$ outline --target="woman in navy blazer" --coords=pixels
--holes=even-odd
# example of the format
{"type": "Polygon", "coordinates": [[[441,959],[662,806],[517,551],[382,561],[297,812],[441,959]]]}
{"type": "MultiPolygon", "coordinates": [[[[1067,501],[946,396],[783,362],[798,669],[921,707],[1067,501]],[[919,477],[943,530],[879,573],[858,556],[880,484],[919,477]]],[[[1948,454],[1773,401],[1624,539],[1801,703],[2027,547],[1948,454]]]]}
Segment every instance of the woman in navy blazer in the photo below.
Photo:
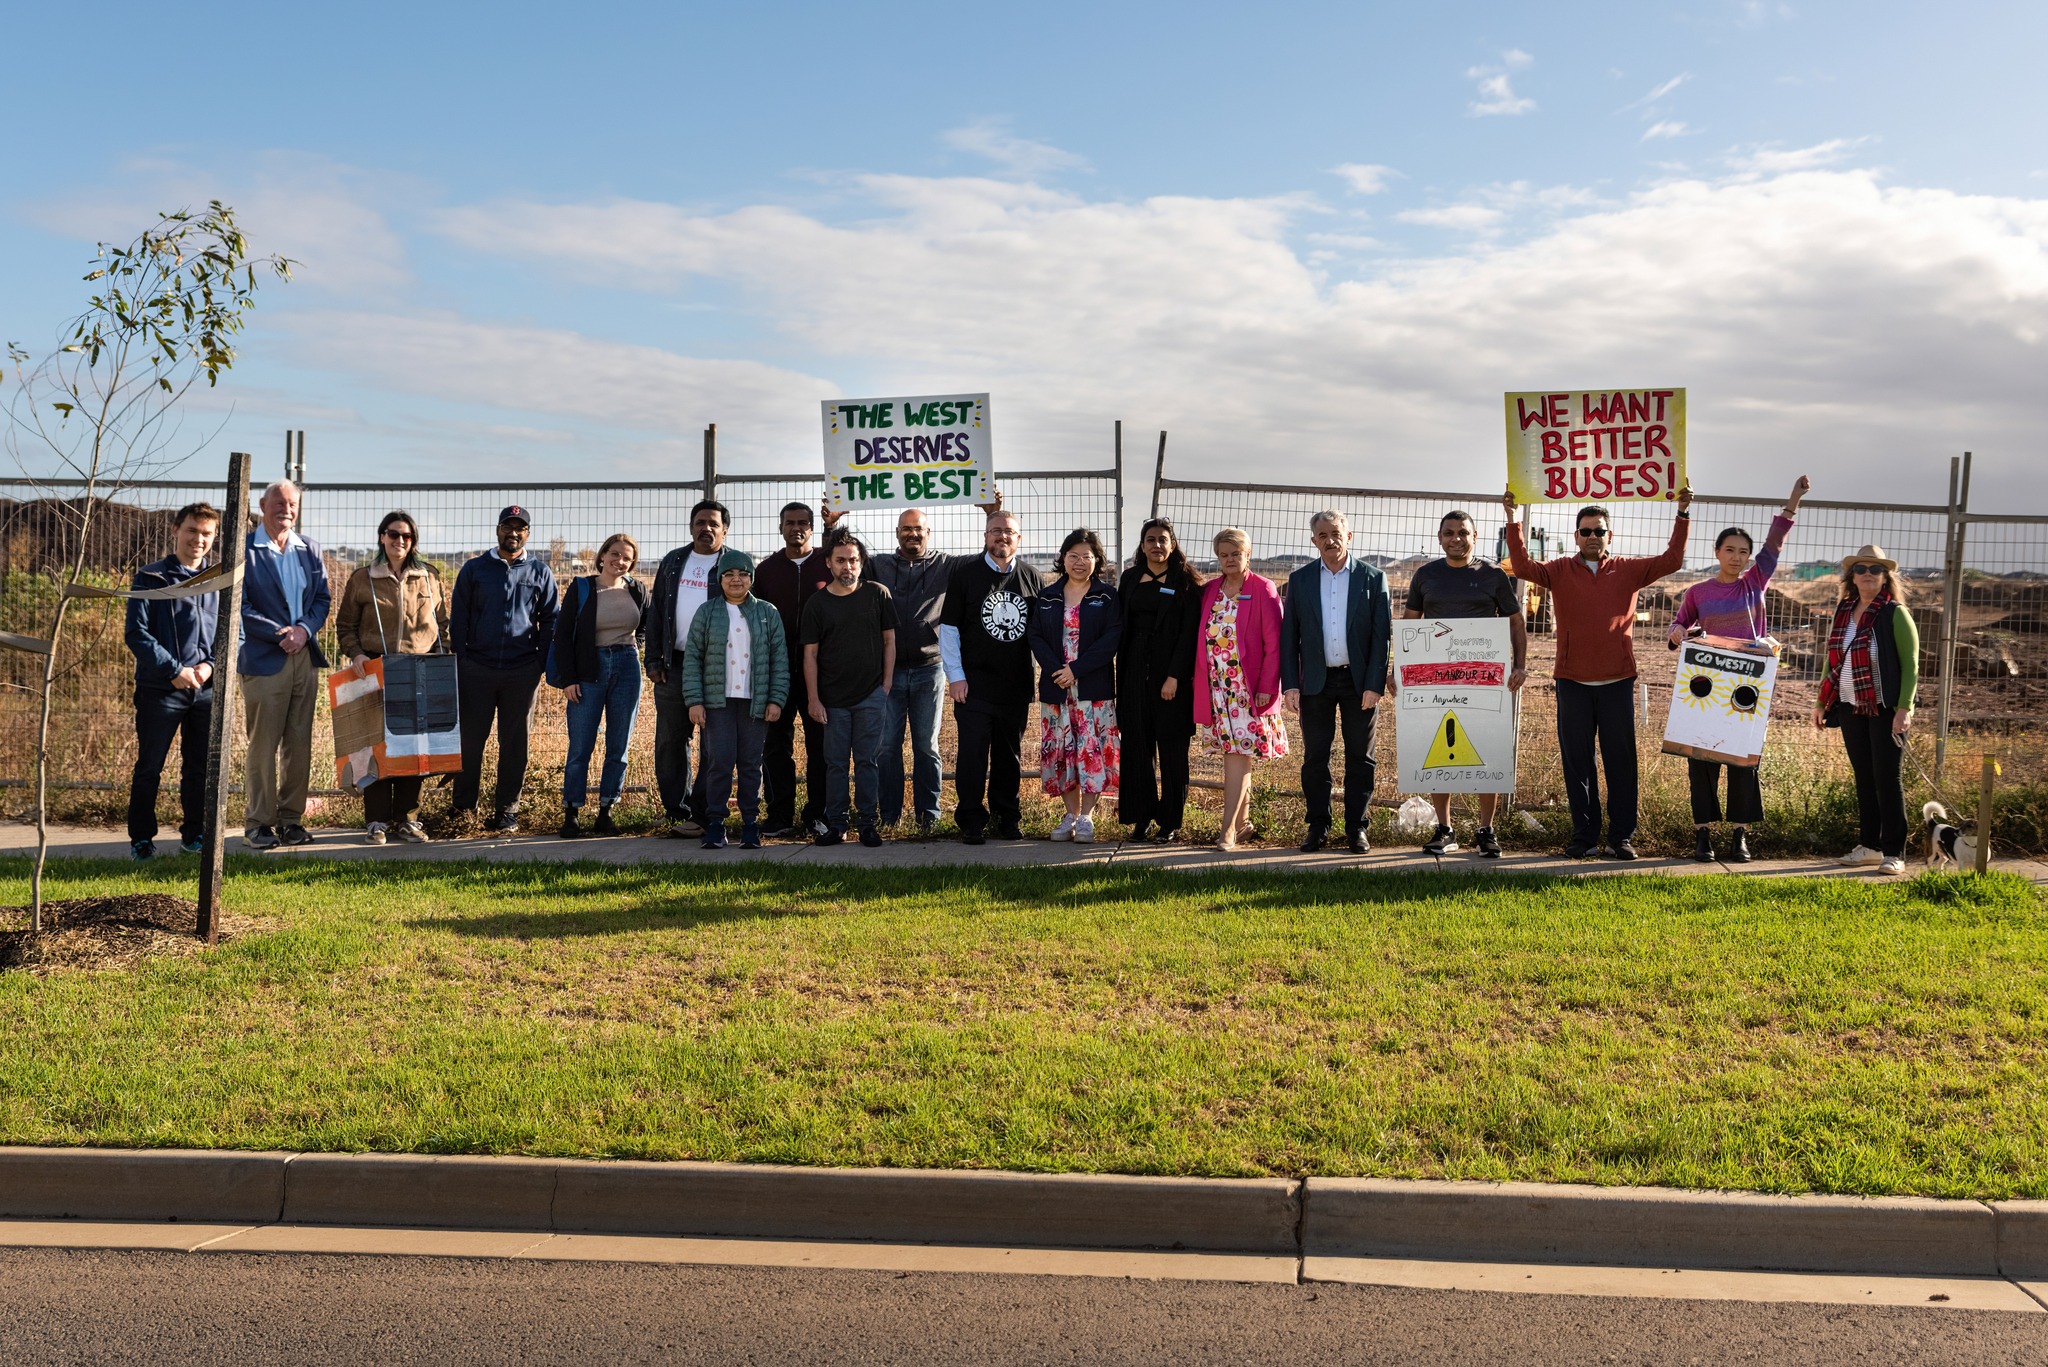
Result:
{"type": "Polygon", "coordinates": [[[1121,746],[1116,717],[1114,667],[1121,631],[1121,611],[1116,589],[1107,581],[1110,568],[1100,537],[1088,529],[1070,533],[1061,546],[1062,579],[1042,589],[1033,605],[1026,634],[1040,667],[1041,777],[1045,793],[1063,798],[1067,812],[1050,838],[1087,843],[1094,840],[1093,810],[1100,796],[1117,792],[1121,746]]]}

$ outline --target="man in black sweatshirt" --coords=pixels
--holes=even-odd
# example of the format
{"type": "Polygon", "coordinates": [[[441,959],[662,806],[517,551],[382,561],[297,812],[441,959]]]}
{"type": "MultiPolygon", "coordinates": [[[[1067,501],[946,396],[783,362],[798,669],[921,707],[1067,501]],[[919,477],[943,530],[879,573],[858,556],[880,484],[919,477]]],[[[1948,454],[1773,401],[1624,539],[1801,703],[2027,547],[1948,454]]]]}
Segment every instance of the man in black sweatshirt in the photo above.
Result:
{"type": "Polygon", "coordinates": [[[991,818],[998,839],[1020,839],[1021,740],[1034,696],[1034,666],[1026,633],[1031,605],[1043,581],[1016,554],[1021,537],[1016,515],[998,510],[987,519],[983,554],[955,566],[948,582],[938,635],[957,727],[956,784],[958,795],[956,819],[966,844],[984,844],[991,818]]]}

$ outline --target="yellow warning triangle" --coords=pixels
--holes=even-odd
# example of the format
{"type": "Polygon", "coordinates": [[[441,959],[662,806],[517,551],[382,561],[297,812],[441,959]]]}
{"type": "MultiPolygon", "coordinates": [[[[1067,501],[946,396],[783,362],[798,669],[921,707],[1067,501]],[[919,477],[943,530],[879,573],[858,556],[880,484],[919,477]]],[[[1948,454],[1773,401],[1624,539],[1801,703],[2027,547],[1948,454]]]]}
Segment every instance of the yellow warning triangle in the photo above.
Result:
{"type": "Polygon", "coordinates": [[[1434,737],[1424,762],[1423,768],[1453,768],[1482,766],[1483,762],[1473,745],[1468,733],[1453,711],[1446,711],[1434,737]]]}

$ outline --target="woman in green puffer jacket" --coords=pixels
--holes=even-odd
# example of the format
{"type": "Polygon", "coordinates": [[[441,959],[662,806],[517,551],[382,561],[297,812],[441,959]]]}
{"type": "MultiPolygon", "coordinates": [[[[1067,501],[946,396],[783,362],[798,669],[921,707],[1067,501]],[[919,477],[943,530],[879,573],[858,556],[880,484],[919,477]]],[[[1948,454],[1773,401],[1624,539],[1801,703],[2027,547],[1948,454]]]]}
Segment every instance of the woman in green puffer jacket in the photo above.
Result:
{"type": "Polygon", "coordinates": [[[693,618],[685,641],[681,685],[690,720],[703,734],[707,808],[703,848],[716,849],[726,846],[726,812],[737,769],[742,848],[761,848],[758,811],[764,749],[769,724],[778,719],[790,693],[786,635],[777,608],[752,596],[753,559],[742,551],[728,547],[716,563],[721,596],[710,598],[693,618]]]}

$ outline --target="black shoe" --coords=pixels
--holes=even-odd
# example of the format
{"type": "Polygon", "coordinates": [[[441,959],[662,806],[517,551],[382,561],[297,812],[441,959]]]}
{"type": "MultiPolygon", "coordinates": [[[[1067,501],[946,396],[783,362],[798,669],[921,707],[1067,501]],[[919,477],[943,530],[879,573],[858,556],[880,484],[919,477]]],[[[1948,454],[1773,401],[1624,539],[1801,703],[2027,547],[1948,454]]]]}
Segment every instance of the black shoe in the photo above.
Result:
{"type": "Polygon", "coordinates": [[[708,850],[716,850],[725,848],[727,844],[727,830],[724,822],[711,825],[702,841],[701,848],[708,850]]]}
{"type": "Polygon", "coordinates": [[[1729,862],[1740,863],[1752,862],[1752,854],[1747,843],[1745,830],[1738,828],[1734,835],[1734,841],[1729,854],[1729,862]]]}
{"type": "Polygon", "coordinates": [[[592,836],[606,837],[620,835],[620,830],[611,817],[611,804],[602,804],[590,832],[592,836]]]}
{"type": "Polygon", "coordinates": [[[584,834],[578,823],[577,816],[578,809],[573,807],[565,807],[563,819],[557,833],[560,838],[569,839],[579,838],[584,834]]]}
{"type": "Polygon", "coordinates": [[[485,830],[502,835],[516,834],[518,830],[518,817],[516,811],[499,811],[486,823],[485,830]]]}
{"type": "Polygon", "coordinates": [[[1493,827],[1488,826],[1479,828],[1476,835],[1476,844],[1479,854],[1486,858],[1501,858],[1502,850],[1493,827]]]}
{"type": "Polygon", "coordinates": [[[1151,823],[1148,819],[1137,823],[1132,826],[1126,839],[1132,842],[1142,842],[1148,840],[1151,829],[1151,823]]]}
{"type": "Polygon", "coordinates": [[[1701,863],[1714,862],[1716,857],[1713,849],[1709,830],[1705,827],[1696,828],[1696,840],[1694,858],[1701,863]]]}
{"type": "Polygon", "coordinates": [[[252,849],[265,850],[276,848],[280,842],[277,834],[272,826],[262,825],[245,832],[243,837],[246,844],[252,849]]]}
{"type": "Polygon", "coordinates": [[[859,839],[862,846],[870,848],[880,847],[883,843],[883,839],[877,827],[871,824],[866,824],[859,827],[859,839]]]}
{"type": "Polygon", "coordinates": [[[1324,847],[1327,837],[1327,830],[1320,828],[1310,828],[1298,848],[1305,853],[1316,853],[1324,847]]]}
{"type": "Polygon", "coordinates": [[[762,847],[762,833],[757,823],[746,823],[742,825],[739,843],[741,849],[758,849],[762,847]]]}
{"type": "Polygon", "coordinates": [[[1564,857],[1574,859],[1583,859],[1593,856],[1595,846],[1575,840],[1567,845],[1562,853],[1564,857]]]}
{"type": "Polygon", "coordinates": [[[1001,840],[1020,841],[1025,839],[1016,823],[1007,823],[996,828],[993,833],[994,837],[1001,840]]]}
{"type": "Polygon", "coordinates": [[[1459,847],[1452,826],[1440,825],[1436,826],[1434,836],[1422,846],[1423,853],[1440,857],[1446,853],[1458,851],[1459,847]]]}
{"type": "Polygon", "coordinates": [[[771,823],[762,828],[759,833],[762,839],[784,839],[798,836],[803,833],[793,824],[776,825],[771,823]]]}
{"type": "Polygon", "coordinates": [[[1169,830],[1161,829],[1151,839],[1151,844],[1164,845],[1177,842],[1180,838],[1181,834],[1178,828],[1169,830]]]}
{"type": "Polygon", "coordinates": [[[1367,832],[1363,827],[1351,831],[1348,835],[1348,849],[1355,854],[1365,854],[1370,852],[1370,844],[1367,832]]]}
{"type": "Polygon", "coordinates": [[[815,835],[812,844],[819,846],[835,846],[843,843],[843,833],[828,826],[823,833],[815,835]]]}
{"type": "Polygon", "coordinates": [[[986,844],[986,835],[980,830],[962,830],[961,835],[962,843],[971,846],[981,846],[986,844]]]}
{"type": "Polygon", "coordinates": [[[131,841],[131,857],[137,861],[145,861],[154,857],[157,851],[154,841],[147,839],[131,841]]]}
{"type": "Polygon", "coordinates": [[[1631,861],[1638,860],[1639,856],[1630,840],[1622,840],[1614,844],[1610,852],[1612,858],[1621,861],[1631,861]]]}
{"type": "Polygon", "coordinates": [[[296,823],[281,825],[277,830],[277,838],[280,845],[289,846],[309,845],[314,842],[314,837],[303,825],[296,823]]]}

